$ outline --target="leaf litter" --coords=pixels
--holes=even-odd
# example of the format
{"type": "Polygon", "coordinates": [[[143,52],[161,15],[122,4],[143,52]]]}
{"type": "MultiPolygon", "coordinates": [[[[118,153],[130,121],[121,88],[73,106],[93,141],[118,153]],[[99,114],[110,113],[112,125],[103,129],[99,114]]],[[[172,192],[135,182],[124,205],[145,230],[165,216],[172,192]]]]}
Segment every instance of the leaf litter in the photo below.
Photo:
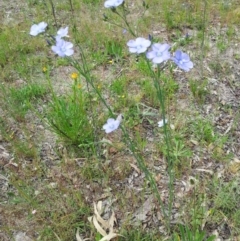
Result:
{"type": "MultiPolygon", "coordinates": [[[[118,236],[123,236],[121,235],[116,233],[116,232],[114,229],[114,224],[117,222],[114,211],[112,211],[112,213],[109,219],[104,220],[101,216],[103,213],[103,205],[102,201],[98,201],[97,205],[94,201],[93,205],[94,209],[94,213],[93,216],[88,217],[89,222],[93,224],[97,231],[97,232],[103,236],[99,241],[109,241],[118,236]]],[[[90,240],[90,238],[82,239],[80,235],[79,234],[79,229],[77,229],[77,231],[76,235],[77,241],[81,241],[90,240]]]]}

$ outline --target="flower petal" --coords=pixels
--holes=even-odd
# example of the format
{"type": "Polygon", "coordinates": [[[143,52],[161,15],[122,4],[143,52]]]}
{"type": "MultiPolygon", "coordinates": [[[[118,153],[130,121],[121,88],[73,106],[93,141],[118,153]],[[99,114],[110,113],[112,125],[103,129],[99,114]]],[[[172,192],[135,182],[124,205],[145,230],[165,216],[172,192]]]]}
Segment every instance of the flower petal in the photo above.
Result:
{"type": "Polygon", "coordinates": [[[123,0],[107,0],[106,2],[105,0],[104,7],[107,8],[113,8],[118,6],[122,4],[123,2],[123,0]]]}
{"type": "Polygon", "coordinates": [[[146,57],[149,59],[154,59],[152,58],[156,57],[156,53],[154,51],[150,51],[146,53],[146,57]]]}

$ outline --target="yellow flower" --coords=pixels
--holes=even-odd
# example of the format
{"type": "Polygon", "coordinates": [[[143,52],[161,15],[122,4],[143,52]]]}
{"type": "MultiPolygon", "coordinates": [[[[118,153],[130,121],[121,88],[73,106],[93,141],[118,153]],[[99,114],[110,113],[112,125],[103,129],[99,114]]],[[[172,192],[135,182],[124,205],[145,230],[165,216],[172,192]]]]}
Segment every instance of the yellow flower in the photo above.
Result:
{"type": "Polygon", "coordinates": [[[44,66],[42,69],[43,72],[45,73],[47,71],[47,67],[44,66]]]}
{"type": "Polygon", "coordinates": [[[82,87],[81,84],[78,84],[77,87],[79,89],[83,88],[82,87]]]}
{"type": "Polygon", "coordinates": [[[78,78],[78,73],[74,72],[71,74],[71,78],[75,80],[78,78]]]}

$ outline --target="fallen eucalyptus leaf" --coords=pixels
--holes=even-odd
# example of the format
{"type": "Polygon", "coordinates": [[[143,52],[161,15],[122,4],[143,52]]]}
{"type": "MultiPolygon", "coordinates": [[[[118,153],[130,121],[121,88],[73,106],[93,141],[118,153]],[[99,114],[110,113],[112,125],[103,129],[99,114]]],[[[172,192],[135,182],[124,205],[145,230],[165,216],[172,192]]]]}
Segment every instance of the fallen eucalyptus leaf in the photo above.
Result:
{"type": "MultiPolygon", "coordinates": [[[[103,237],[100,241],[108,241],[118,236],[122,236],[114,232],[114,224],[116,221],[115,213],[113,211],[111,215],[111,216],[108,220],[104,220],[101,216],[103,210],[102,209],[102,201],[100,201],[96,204],[94,201],[94,215],[88,218],[89,221],[94,225],[97,230],[103,237]]],[[[80,239],[76,241],[82,241],[80,239]]]]}
{"type": "Polygon", "coordinates": [[[97,220],[95,216],[93,216],[93,220],[92,220],[94,225],[97,230],[102,236],[106,236],[107,234],[105,231],[100,225],[97,220]]]}

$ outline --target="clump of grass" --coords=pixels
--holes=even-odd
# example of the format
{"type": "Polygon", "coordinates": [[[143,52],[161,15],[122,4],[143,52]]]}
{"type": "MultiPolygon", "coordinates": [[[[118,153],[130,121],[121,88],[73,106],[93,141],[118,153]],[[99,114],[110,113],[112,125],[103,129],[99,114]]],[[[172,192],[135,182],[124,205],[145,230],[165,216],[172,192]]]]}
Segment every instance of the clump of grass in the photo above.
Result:
{"type": "Polygon", "coordinates": [[[106,44],[106,51],[105,49],[107,56],[110,58],[108,59],[114,60],[118,62],[118,61],[123,60],[123,49],[122,44],[117,42],[118,41],[108,41],[106,44]]]}
{"type": "Polygon", "coordinates": [[[182,240],[183,241],[214,241],[216,237],[214,236],[216,235],[212,235],[209,237],[207,237],[206,233],[204,231],[198,230],[194,231],[192,230],[187,226],[180,225],[179,228],[180,231],[178,232],[181,234],[175,234],[174,239],[174,241],[182,240]]]}
{"type": "Polygon", "coordinates": [[[206,80],[201,81],[197,80],[190,80],[189,83],[190,89],[193,95],[194,99],[195,100],[199,103],[202,104],[204,103],[206,98],[209,93],[208,86],[208,81],[206,80]]]}
{"type": "Polygon", "coordinates": [[[121,77],[113,81],[110,86],[110,90],[118,96],[126,95],[127,93],[127,85],[128,81],[126,77],[124,76],[121,77]]]}
{"type": "Polygon", "coordinates": [[[234,212],[239,209],[240,198],[239,196],[240,190],[237,182],[235,181],[221,185],[214,200],[215,208],[218,209],[222,210],[225,214],[231,214],[233,210],[234,212]]]}
{"type": "MultiPolygon", "coordinates": [[[[171,154],[170,152],[171,157],[174,161],[174,168],[175,168],[177,173],[182,172],[180,171],[190,167],[190,158],[191,158],[193,153],[187,143],[184,139],[184,137],[175,133],[175,136],[173,132],[172,137],[172,142],[171,140],[172,149],[171,154]]],[[[158,144],[158,148],[161,154],[162,153],[165,157],[167,154],[167,148],[163,141],[158,144]]]]}
{"type": "Polygon", "coordinates": [[[220,224],[224,223],[229,226],[233,226],[232,233],[233,235],[238,234],[240,229],[239,216],[240,191],[239,184],[239,178],[233,178],[235,179],[228,181],[230,182],[224,182],[221,180],[214,180],[210,186],[212,193],[211,198],[213,203],[212,206],[212,212],[211,219],[209,219],[209,222],[214,223],[220,224]]]}
{"type": "Polygon", "coordinates": [[[193,121],[191,125],[191,128],[195,137],[198,141],[204,142],[208,144],[215,142],[217,138],[217,136],[215,133],[214,127],[212,123],[208,120],[203,119],[199,118],[199,119],[193,121]]]}
{"type": "MultiPolygon", "coordinates": [[[[86,146],[90,147],[93,142],[93,133],[92,126],[89,119],[88,114],[85,108],[84,101],[85,103],[84,97],[80,94],[77,98],[73,99],[64,97],[59,97],[52,102],[48,105],[48,109],[46,115],[47,121],[52,130],[55,132],[66,141],[74,145],[80,146],[79,145],[86,146]]],[[[80,92],[82,90],[75,90],[80,92]]]]}

